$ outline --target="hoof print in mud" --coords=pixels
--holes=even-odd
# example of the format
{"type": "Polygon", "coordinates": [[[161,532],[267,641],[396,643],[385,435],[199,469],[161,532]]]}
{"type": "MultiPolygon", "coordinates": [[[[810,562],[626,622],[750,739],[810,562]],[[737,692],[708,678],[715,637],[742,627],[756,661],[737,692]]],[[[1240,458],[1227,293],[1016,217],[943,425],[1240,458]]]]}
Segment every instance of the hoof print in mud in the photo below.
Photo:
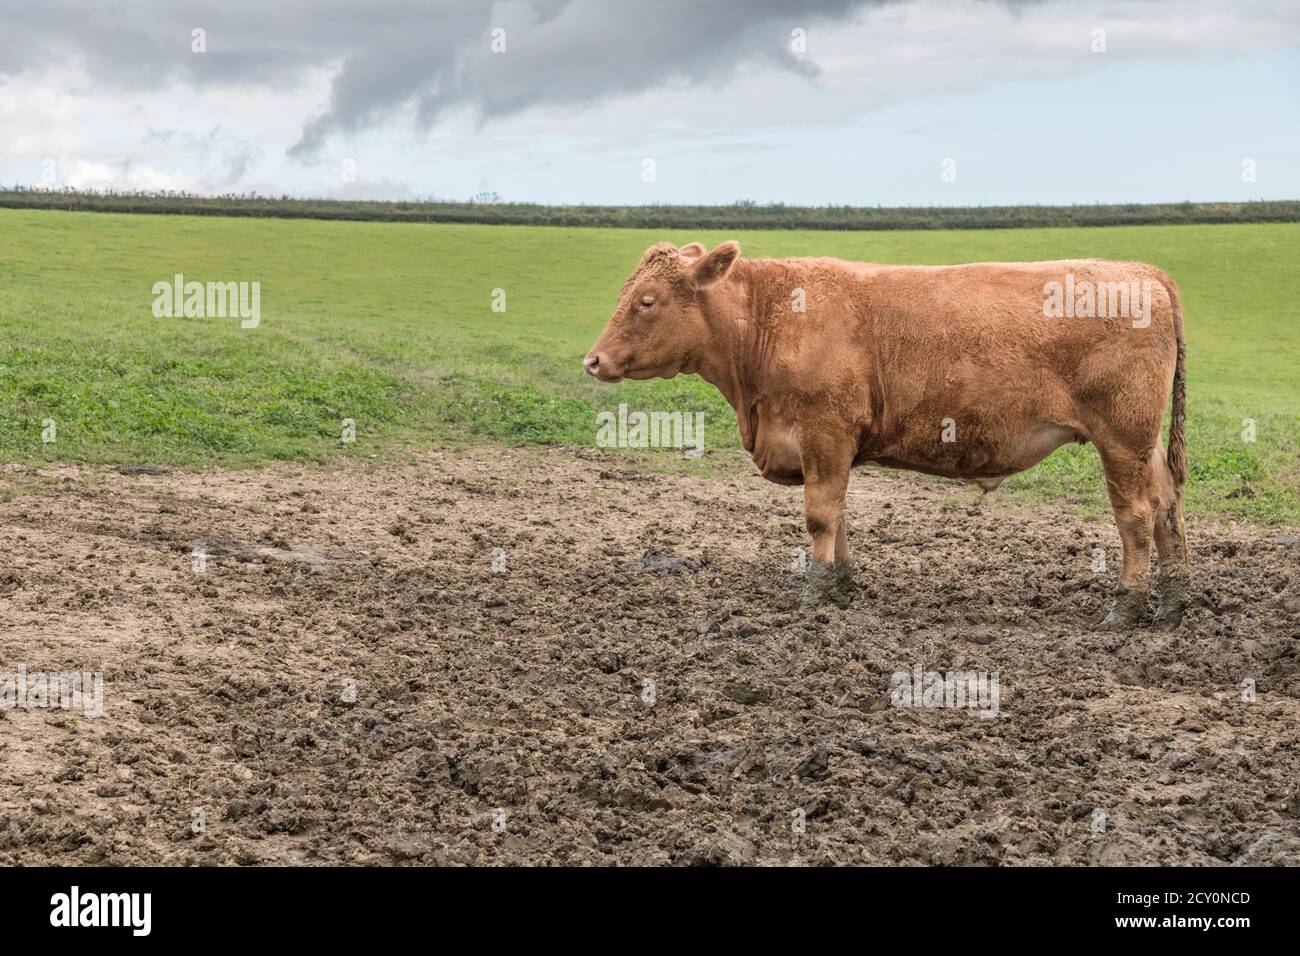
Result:
{"type": "Polygon", "coordinates": [[[846,609],[851,605],[855,587],[852,574],[852,565],[846,561],[826,561],[813,557],[806,572],[801,598],[801,606],[805,608],[814,608],[832,604],[842,609],[846,609]]]}

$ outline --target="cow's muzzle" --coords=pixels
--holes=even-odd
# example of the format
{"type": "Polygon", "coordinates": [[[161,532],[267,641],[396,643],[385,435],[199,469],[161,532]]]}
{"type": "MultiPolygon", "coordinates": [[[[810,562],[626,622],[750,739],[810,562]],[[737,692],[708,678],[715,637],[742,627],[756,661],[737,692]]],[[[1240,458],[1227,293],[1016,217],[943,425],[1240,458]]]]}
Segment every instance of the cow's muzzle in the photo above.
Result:
{"type": "Polygon", "coordinates": [[[622,373],[613,369],[607,359],[603,360],[600,353],[594,351],[587,354],[583,361],[583,367],[586,372],[604,382],[610,382],[617,381],[623,377],[622,373]]]}

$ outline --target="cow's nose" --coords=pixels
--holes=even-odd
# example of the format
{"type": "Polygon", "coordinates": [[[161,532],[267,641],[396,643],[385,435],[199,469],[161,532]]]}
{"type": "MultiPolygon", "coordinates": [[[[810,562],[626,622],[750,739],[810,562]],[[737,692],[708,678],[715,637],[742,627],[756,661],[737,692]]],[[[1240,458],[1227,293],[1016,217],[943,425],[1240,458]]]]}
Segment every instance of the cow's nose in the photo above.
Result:
{"type": "Polygon", "coordinates": [[[599,364],[599,356],[593,353],[587,355],[583,361],[583,366],[587,373],[592,375],[596,375],[599,364]]]}

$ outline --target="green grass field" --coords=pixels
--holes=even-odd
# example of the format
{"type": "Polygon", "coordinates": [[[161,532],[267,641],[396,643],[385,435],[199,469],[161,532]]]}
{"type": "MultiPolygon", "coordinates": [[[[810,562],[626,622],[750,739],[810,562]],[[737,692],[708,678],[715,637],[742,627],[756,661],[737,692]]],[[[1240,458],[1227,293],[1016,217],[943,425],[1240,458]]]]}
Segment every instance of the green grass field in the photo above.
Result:
{"type": "MultiPolygon", "coordinates": [[[[1300,525],[1300,223],[918,232],[700,232],[149,216],[0,210],[0,461],[169,464],[193,467],[399,455],[414,447],[479,440],[593,446],[596,411],[618,407],[706,411],[710,457],[686,462],[678,452],[626,453],[643,465],[722,471],[740,466],[734,414],[713,388],[692,377],[604,386],[583,375],[579,362],[614,306],[617,291],[647,245],[661,239],[711,243],[735,237],[749,256],[828,255],[896,264],[1095,257],[1145,260],[1168,270],[1182,289],[1189,342],[1190,510],[1300,525]],[[236,318],[154,318],[152,285],[180,272],[189,280],[261,282],[261,323],[244,330],[236,318]],[[507,311],[492,312],[493,289],[505,289],[507,311]],[[356,421],[356,441],[341,442],[343,419],[356,421]],[[1243,419],[1255,420],[1256,442],[1242,441],[1243,419]]],[[[1091,511],[1106,507],[1097,455],[1091,447],[1069,447],[1003,486],[1015,495],[1065,498],[1091,511]]]]}

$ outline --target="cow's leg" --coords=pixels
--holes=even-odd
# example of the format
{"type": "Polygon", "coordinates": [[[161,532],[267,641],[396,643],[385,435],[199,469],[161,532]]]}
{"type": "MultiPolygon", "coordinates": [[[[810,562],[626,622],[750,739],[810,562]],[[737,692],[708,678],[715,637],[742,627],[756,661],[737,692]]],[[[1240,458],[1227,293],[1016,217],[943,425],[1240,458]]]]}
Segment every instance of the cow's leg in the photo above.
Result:
{"type": "Polygon", "coordinates": [[[805,607],[831,602],[846,608],[851,601],[853,585],[844,513],[844,503],[852,461],[853,449],[849,443],[804,438],[801,442],[801,457],[805,488],[805,523],[812,540],[812,557],[806,573],[802,601],[805,607]]]}
{"type": "Polygon", "coordinates": [[[848,563],[850,559],[850,553],[847,535],[847,516],[842,509],[837,531],[835,546],[834,559],[838,562],[848,563]]]}
{"type": "Polygon", "coordinates": [[[1132,455],[1122,451],[1109,451],[1102,449],[1102,456],[1107,488],[1121,539],[1123,553],[1120,581],[1112,607],[1102,622],[1103,627],[1119,630],[1133,627],[1143,619],[1146,611],[1154,517],[1152,505],[1156,485],[1154,472],[1147,457],[1132,455]]]}
{"type": "Polygon", "coordinates": [[[1174,480],[1167,467],[1163,448],[1158,444],[1153,452],[1152,462],[1157,482],[1156,495],[1153,500],[1155,542],[1159,558],[1159,570],[1157,586],[1161,602],[1156,620],[1176,627],[1190,601],[1190,566],[1182,508],[1182,489],[1174,480]]]}

